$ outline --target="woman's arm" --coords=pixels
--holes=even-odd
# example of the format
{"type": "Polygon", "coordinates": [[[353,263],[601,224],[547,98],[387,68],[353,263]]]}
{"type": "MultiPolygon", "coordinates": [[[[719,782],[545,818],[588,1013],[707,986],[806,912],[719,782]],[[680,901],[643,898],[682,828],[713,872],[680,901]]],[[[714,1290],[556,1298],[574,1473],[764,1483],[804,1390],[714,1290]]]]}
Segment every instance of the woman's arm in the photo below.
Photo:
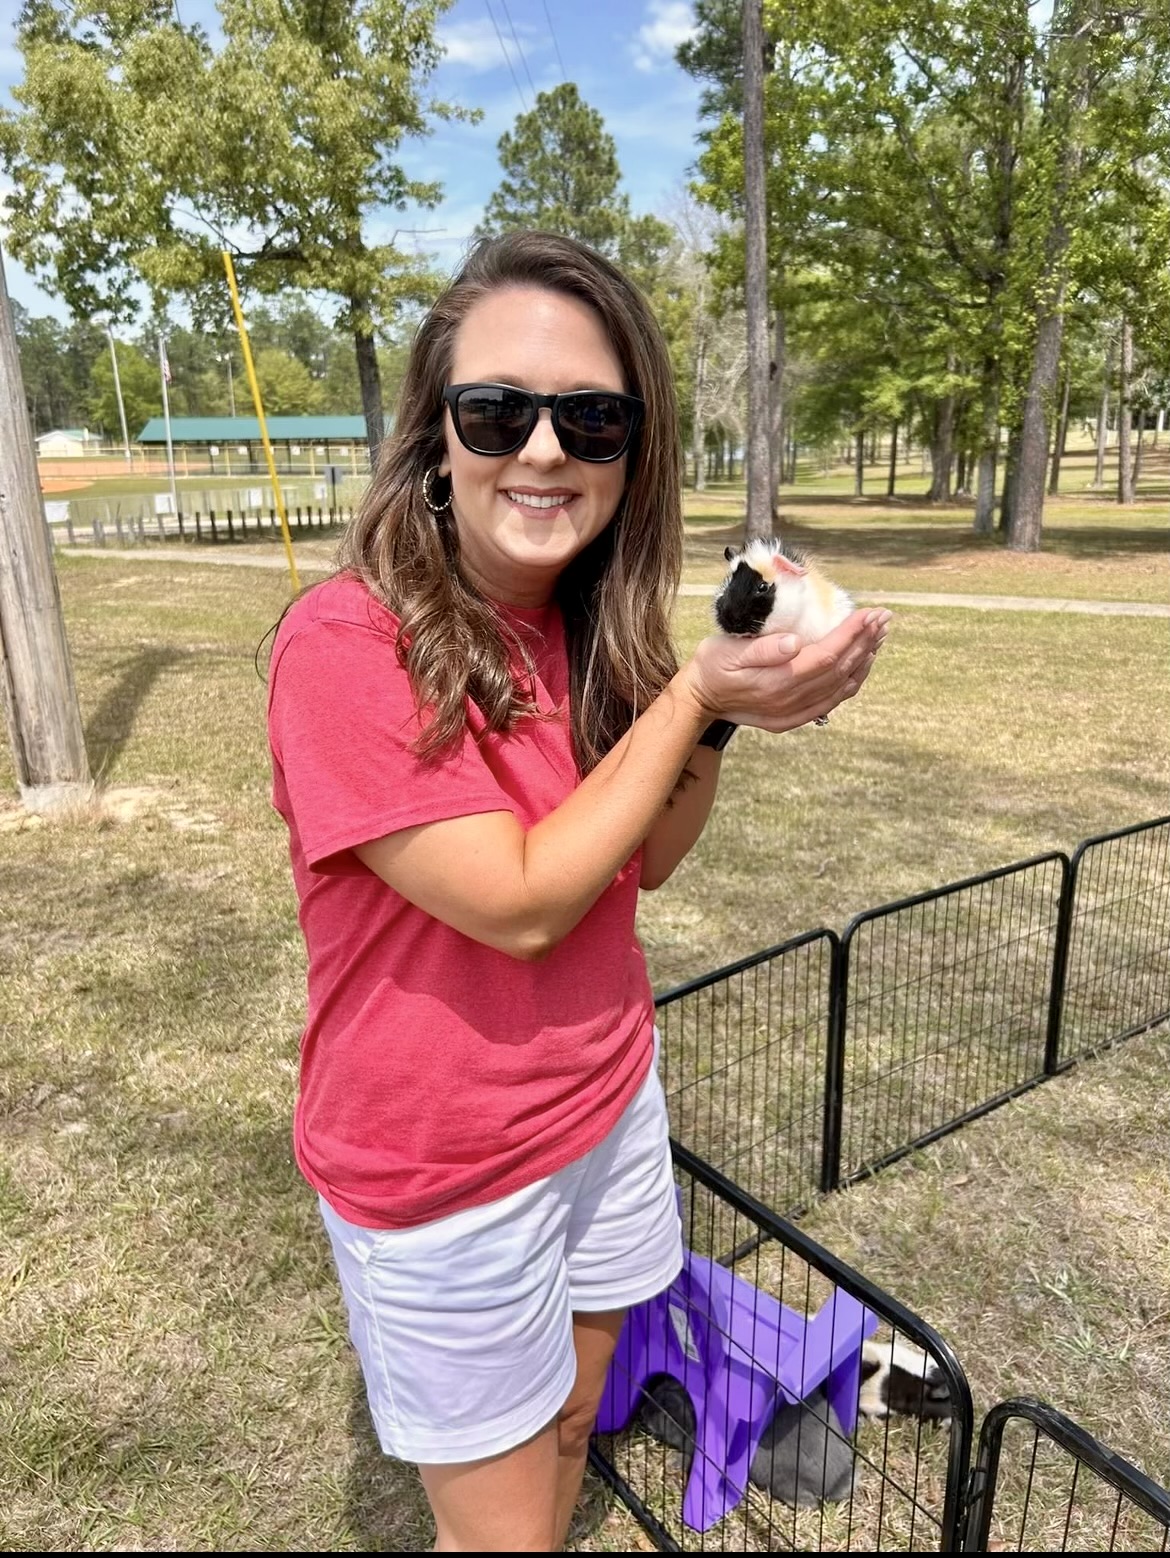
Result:
{"type": "Polygon", "coordinates": [[[663,884],[694,846],[702,834],[714,802],[722,763],[722,754],[709,746],[696,746],[688,758],[676,789],[646,836],[643,846],[640,886],[644,890],[654,890],[663,884]]]}
{"type": "Polygon", "coordinates": [[[544,957],[574,928],[651,831],[707,723],[720,716],[778,731],[802,725],[856,692],[870,666],[889,614],[857,612],[823,641],[805,648],[785,634],[738,640],[721,636],[707,639],[627,733],[558,808],[526,832],[510,812],[484,813],[405,829],[356,848],[355,853],[373,871],[416,906],[472,938],[523,960],[544,957]]]}

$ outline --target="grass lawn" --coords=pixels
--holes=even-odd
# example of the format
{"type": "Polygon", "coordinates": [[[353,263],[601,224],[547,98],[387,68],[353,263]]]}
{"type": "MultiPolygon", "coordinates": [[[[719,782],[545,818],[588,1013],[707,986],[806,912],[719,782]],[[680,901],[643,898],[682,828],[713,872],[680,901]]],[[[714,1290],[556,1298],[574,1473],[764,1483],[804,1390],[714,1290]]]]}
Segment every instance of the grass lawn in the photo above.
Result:
{"type": "MultiPolygon", "coordinates": [[[[1170,602],[1170,455],[1168,451],[1164,488],[1147,488],[1133,506],[1121,510],[1109,495],[1070,490],[1046,502],[1041,551],[1030,555],[1007,551],[1000,536],[975,536],[972,527],[973,507],[970,500],[932,507],[921,502],[921,490],[887,500],[882,486],[860,500],[850,497],[835,478],[815,478],[781,491],[777,529],[784,539],[812,553],[836,582],[855,592],[910,591],[1170,602]]],[[[685,510],[690,535],[685,580],[692,583],[716,583],[724,573],[723,547],[741,541],[744,507],[742,485],[686,493],[685,510]]]]}
{"type": "MultiPolygon", "coordinates": [[[[929,506],[921,500],[925,485],[918,471],[901,475],[897,499],[886,500],[883,472],[871,468],[865,498],[852,498],[848,475],[838,470],[826,476],[802,470],[799,486],[782,489],[777,527],[783,538],[811,552],[843,588],[872,596],[887,592],[955,593],[1170,603],[1170,447],[1150,453],[1138,503],[1123,510],[1113,500],[1113,485],[1096,494],[1074,476],[1067,480],[1061,496],[1047,499],[1041,553],[1023,554],[1006,551],[1000,536],[983,537],[973,534],[971,500],[929,506]]],[[[683,496],[689,541],[684,582],[715,585],[725,573],[724,547],[742,540],[745,494],[742,483],[726,483],[683,496]]],[[[336,546],[336,534],[293,531],[298,556],[308,562],[329,562],[336,546]]],[[[190,502],[205,505],[214,484],[206,477],[178,483],[190,502]]],[[[265,534],[236,545],[240,554],[270,555],[281,539],[265,534]]],[[[316,486],[305,478],[289,479],[289,504],[309,499],[316,486]]],[[[364,482],[347,479],[338,489],[341,504],[357,504],[364,482]]],[[[229,493],[266,486],[258,477],[221,483],[229,493]]],[[[105,481],[92,487],[95,500],[114,491],[105,481]]],[[[164,492],[166,478],[155,478],[150,490],[164,492]]],[[[147,546],[155,546],[149,523],[147,546]]]]}
{"type": "MultiPolygon", "coordinates": [[[[288,1136],[305,969],[281,823],[268,806],[262,689],[251,655],[286,600],[283,576],[265,570],[136,564],[133,557],[57,560],[92,760],[106,787],[105,806],[48,824],[0,808],[0,877],[10,913],[1,925],[0,1258],[5,1279],[0,1354],[0,1547],[13,1548],[419,1549],[432,1539],[414,1474],[377,1456],[344,1337],[344,1321],[311,1198],[292,1167],[288,1136]]],[[[727,753],[725,786],[706,838],[669,884],[644,900],[640,927],[658,989],[764,944],[898,895],[1165,812],[1170,754],[1166,621],[935,610],[902,607],[869,685],[828,727],[775,739],[741,731],[727,753]]],[[[1165,1154],[1165,1040],[1142,1039],[1056,1083],[814,1213],[811,1231],[919,1309],[955,1343],[985,1403],[1008,1388],[1051,1395],[1164,1480],[1167,1475],[1165,1257],[1156,1235],[1170,1197],[1165,1154]],[[1077,1372],[1088,1334],[1104,1343],[1081,1387],[1077,1372]]],[[[586,1551],[646,1545],[594,1487],[574,1543],[586,1551]]],[[[684,599],[677,625],[684,646],[706,631],[708,603],[684,599]]],[[[902,576],[936,566],[929,531],[917,556],[909,526],[902,576]]],[[[1,758],[0,794],[15,793],[1,758]]]]}

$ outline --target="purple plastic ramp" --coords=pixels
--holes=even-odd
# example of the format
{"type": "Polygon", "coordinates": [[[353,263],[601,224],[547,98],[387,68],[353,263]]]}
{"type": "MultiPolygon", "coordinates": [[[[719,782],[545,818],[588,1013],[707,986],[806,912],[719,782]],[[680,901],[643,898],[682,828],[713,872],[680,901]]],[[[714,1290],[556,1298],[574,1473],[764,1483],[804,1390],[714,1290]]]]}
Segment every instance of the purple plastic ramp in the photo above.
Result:
{"type": "Polygon", "coordinates": [[[629,1311],[606,1383],[597,1422],[598,1432],[617,1432],[629,1425],[647,1379],[656,1374],[670,1375],[688,1390],[695,1412],[695,1446],[683,1506],[683,1520],[693,1529],[705,1531],[737,1506],[745,1491],[750,1463],[773,1414],[783,1402],[797,1403],[824,1384],[846,1432],[853,1432],[862,1341],[878,1324],[858,1301],[838,1290],[810,1321],[715,1262],[686,1251],[682,1273],[669,1290],[629,1311]]]}

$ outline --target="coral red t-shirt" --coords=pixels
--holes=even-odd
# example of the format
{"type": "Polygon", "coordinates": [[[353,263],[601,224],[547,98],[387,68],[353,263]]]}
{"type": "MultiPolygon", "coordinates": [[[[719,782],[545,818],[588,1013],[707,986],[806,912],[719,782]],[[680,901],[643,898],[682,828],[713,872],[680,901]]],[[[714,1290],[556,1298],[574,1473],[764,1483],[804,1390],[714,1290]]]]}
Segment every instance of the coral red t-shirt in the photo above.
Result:
{"type": "Polygon", "coordinates": [[[293,1144],[301,1171],[344,1219],[370,1227],[405,1228],[506,1196],[583,1156],[609,1134],[652,1064],[653,1002],[643,956],[634,931],[641,852],[631,859],[571,933],[542,962],[522,962],[472,940],[411,904],[357,860],[354,846],[412,826],[475,813],[510,810],[527,829],[560,805],[579,782],[568,730],[568,659],[559,609],[502,608],[529,645],[537,670],[537,703],[553,719],[525,718],[507,735],[486,733],[480,711],[468,705],[468,733],[454,755],[428,765],[409,750],[421,727],[407,676],[395,656],[396,621],[353,576],[338,575],[299,599],[284,618],[274,644],[269,683],[269,736],[273,760],[273,802],[289,826],[291,862],[308,956],[308,1015],[303,1037],[293,1144]]]}

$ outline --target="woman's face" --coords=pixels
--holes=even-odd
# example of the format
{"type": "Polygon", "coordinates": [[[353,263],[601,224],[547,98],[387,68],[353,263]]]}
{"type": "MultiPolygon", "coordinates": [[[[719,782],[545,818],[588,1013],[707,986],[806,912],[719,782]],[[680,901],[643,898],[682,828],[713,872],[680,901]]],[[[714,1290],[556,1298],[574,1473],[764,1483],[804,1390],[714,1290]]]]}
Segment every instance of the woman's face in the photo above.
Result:
{"type": "MultiPolygon", "coordinates": [[[[605,465],[580,461],[563,452],[545,407],[523,448],[504,457],[473,454],[459,442],[448,407],[444,413],[446,452],[438,471],[452,482],[452,503],[464,569],[486,596],[508,604],[534,607],[550,600],[559,573],[611,522],[625,488],[627,455],[605,465]]],[[[502,383],[544,394],[587,388],[626,392],[623,371],[598,313],[574,297],[537,287],[516,287],[491,292],[472,307],[457,332],[448,383],[502,383]]]]}

